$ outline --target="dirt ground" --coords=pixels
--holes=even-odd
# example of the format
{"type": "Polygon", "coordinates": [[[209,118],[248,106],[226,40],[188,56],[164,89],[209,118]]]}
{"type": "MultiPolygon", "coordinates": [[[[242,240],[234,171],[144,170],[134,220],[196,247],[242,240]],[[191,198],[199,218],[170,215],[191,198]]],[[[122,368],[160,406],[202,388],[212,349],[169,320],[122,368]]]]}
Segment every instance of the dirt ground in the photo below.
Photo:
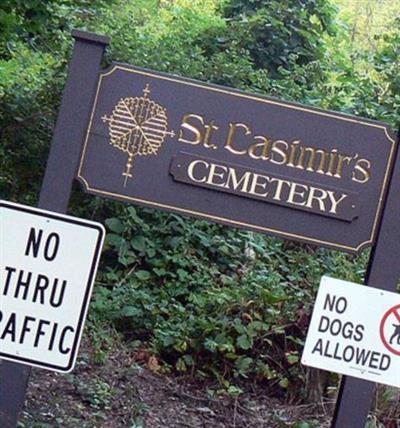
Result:
{"type": "Polygon", "coordinates": [[[221,427],[238,428],[272,428],[291,427],[295,428],[328,427],[333,403],[327,403],[316,405],[290,405],[276,399],[267,397],[262,389],[254,389],[237,396],[216,393],[218,385],[207,382],[200,383],[189,378],[162,374],[157,373],[157,361],[149,360],[143,363],[143,357],[123,347],[113,347],[104,364],[93,364],[93,352],[87,344],[83,344],[75,370],[69,374],[60,374],[38,369],[33,370],[28,389],[26,406],[20,418],[19,427],[30,428],[48,428],[52,427],[73,428],[172,428],[176,427],[189,428],[221,427]]]}

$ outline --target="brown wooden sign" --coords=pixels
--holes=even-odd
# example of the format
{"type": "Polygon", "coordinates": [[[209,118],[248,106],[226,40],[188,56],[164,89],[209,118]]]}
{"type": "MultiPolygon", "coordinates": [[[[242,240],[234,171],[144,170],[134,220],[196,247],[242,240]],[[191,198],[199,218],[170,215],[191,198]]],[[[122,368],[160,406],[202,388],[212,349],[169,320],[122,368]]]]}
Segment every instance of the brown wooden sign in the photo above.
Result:
{"type": "Polygon", "coordinates": [[[357,252],[374,243],[395,152],[395,138],[386,124],[259,96],[115,63],[100,75],[95,100],[78,171],[78,177],[88,192],[253,230],[351,252],[357,252]]]}

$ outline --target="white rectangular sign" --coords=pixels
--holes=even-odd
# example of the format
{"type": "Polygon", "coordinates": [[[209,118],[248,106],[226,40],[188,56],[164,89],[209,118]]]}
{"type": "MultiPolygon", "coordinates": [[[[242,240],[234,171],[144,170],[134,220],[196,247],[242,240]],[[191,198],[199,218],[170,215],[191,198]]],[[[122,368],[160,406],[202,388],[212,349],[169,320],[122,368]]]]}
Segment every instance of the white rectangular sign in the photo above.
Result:
{"type": "Polygon", "coordinates": [[[4,201],[0,201],[0,358],[57,371],[69,372],[74,366],[94,281],[104,236],[104,227],[97,223],[4,201]]]}
{"type": "Polygon", "coordinates": [[[400,387],[400,294],[385,291],[350,282],[340,280],[327,277],[322,277],[321,282],[311,320],[302,357],[303,364],[379,383],[400,387]]]}

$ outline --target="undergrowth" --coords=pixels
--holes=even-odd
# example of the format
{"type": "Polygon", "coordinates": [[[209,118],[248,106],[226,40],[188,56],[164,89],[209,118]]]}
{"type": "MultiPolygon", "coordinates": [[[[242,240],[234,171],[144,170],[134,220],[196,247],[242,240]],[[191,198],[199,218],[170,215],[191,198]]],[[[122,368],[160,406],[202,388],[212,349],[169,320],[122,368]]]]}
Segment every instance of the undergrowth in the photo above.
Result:
{"type": "Polygon", "coordinates": [[[122,208],[119,216],[106,220],[108,231],[103,259],[103,268],[91,304],[91,321],[97,325],[111,325],[137,348],[144,348],[157,358],[163,371],[173,370],[199,377],[215,376],[224,385],[234,391],[235,384],[248,377],[257,382],[264,382],[276,391],[288,391],[298,394],[305,382],[304,368],[298,363],[320,277],[324,274],[353,281],[362,281],[367,255],[357,257],[284,241],[254,233],[209,224],[203,221],[190,221],[173,214],[157,213],[149,209],[129,207],[122,208]]]}

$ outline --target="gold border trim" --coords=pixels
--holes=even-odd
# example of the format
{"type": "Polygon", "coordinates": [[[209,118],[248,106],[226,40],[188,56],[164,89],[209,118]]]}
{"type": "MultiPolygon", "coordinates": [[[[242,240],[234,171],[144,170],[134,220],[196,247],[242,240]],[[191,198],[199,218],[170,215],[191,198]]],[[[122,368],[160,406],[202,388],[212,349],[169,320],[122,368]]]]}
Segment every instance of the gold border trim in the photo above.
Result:
{"type": "Polygon", "coordinates": [[[330,113],[279,101],[233,91],[196,82],[183,80],[176,78],[158,74],[148,71],[136,69],[117,64],[112,64],[109,70],[100,73],[89,123],[78,169],[77,176],[86,188],[86,190],[99,195],[105,195],[111,197],[145,204],[158,208],[162,208],[217,221],[261,232],[274,233],[286,237],[296,239],[352,252],[358,252],[365,247],[373,243],[375,236],[379,218],[382,211],[384,197],[387,187],[389,175],[392,166],[394,150],[397,142],[390,136],[386,126],[379,124],[330,113]],[[147,200],[105,191],[90,187],[89,183],[81,174],[83,164],[87,148],[87,146],[103,78],[110,76],[117,70],[121,70],[154,78],[173,82],[199,88],[213,92],[217,92],[248,99],[259,102],[268,104],[277,105],[286,108],[293,109],[305,112],[372,127],[382,129],[392,146],[391,147],[374,221],[369,239],[354,247],[338,244],[334,242],[320,240],[301,235],[255,225],[209,214],[147,200]]]}

